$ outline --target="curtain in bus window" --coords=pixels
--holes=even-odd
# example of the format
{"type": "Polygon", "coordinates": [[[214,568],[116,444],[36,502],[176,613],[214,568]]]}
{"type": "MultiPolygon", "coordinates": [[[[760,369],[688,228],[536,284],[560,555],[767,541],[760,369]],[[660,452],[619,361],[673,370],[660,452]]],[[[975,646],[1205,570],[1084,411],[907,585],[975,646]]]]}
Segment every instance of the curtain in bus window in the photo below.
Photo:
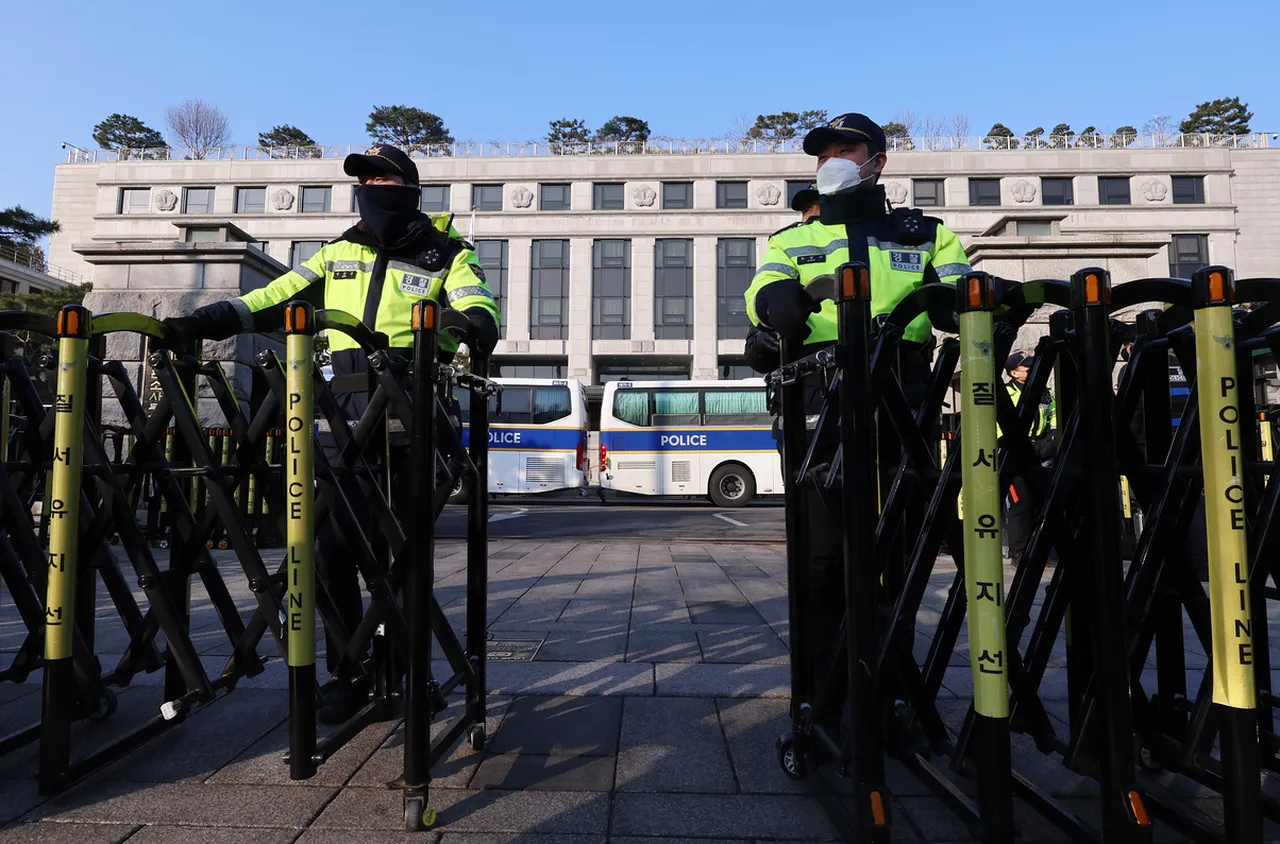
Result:
{"type": "Polygon", "coordinates": [[[570,415],[570,401],[568,389],[561,387],[555,388],[534,388],[533,424],[547,424],[566,417],[570,415]]]}
{"type": "Polygon", "coordinates": [[[699,413],[698,402],[698,394],[694,392],[655,392],[655,414],[661,415],[680,414],[695,414],[699,413]]]}
{"type": "Polygon", "coordinates": [[[764,414],[768,412],[764,390],[744,390],[740,391],[710,390],[705,394],[705,407],[707,415],[720,414],[764,414]]]}
{"type": "Polygon", "coordinates": [[[614,405],[614,414],[619,420],[633,425],[644,426],[648,425],[648,391],[619,391],[615,394],[614,405]]]}

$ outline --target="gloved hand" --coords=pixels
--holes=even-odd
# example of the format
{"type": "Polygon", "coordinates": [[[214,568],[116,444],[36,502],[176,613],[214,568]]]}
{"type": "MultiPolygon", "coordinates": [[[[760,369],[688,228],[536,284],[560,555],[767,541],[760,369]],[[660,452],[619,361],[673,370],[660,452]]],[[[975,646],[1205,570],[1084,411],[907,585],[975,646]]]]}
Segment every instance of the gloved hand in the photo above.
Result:
{"type": "Polygon", "coordinates": [[[201,330],[203,321],[194,316],[181,316],[163,319],[163,323],[167,326],[170,332],[170,344],[176,346],[185,346],[192,347],[200,343],[204,339],[201,330]]]}
{"type": "Polygon", "coordinates": [[[471,325],[470,338],[467,345],[473,350],[488,355],[492,353],[499,339],[499,329],[492,314],[481,308],[473,308],[464,311],[471,325]]]}
{"type": "Polygon", "coordinates": [[[749,330],[745,341],[744,354],[746,362],[757,373],[766,374],[779,368],[781,364],[780,351],[777,335],[773,332],[753,326],[749,330]]]}
{"type": "Polygon", "coordinates": [[[755,305],[762,322],[770,326],[785,339],[803,342],[812,333],[807,323],[809,315],[820,311],[820,303],[814,301],[798,279],[786,279],[769,284],[760,290],[756,297],[755,305]]]}

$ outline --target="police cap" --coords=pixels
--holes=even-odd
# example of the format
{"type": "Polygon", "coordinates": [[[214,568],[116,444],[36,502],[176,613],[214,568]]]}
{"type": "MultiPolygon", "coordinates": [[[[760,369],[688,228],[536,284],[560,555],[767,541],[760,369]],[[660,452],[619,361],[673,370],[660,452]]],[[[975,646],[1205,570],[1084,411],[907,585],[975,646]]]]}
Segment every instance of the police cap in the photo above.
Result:
{"type": "Polygon", "coordinates": [[[806,210],[819,200],[819,193],[815,184],[811,184],[809,187],[797,192],[791,201],[790,206],[793,211],[801,213],[806,210]]]}
{"type": "Polygon", "coordinates": [[[1011,372],[1021,366],[1031,366],[1034,360],[1033,356],[1020,352],[1016,351],[1007,358],[1005,365],[1006,372],[1011,372]]]}
{"type": "Polygon", "coordinates": [[[840,142],[862,142],[868,144],[873,154],[887,152],[887,142],[884,130],[867,116],[859,113],[846,113],[835,118],[824,125],[811,130],[806,136],[803,143],[803,151],[810,156],[818,156],[830,144],[840,142]]]}
{"type": "Polygon", "coordinates": [[[344,162],[344,171],[347,175],[359,178],[365,178],[377,175],[393,175],[400,176],[406,185],[419,186],[419,176],[416,166],[410,157],[403,151],[393,146],[385,144],[371,146],[363,155],[354,153],[347,156],[344,162]]]}

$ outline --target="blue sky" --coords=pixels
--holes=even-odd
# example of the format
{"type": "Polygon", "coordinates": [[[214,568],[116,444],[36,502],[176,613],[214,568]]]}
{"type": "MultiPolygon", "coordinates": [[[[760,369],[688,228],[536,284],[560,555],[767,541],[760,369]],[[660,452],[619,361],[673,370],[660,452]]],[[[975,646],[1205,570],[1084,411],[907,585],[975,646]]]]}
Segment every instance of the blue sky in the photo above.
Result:
{"type": "Polygon", "coordinates": [[[883,122],[905,107],[922,117],[968,114],[971,134],[980,136],[997,120],[1019,133],[1039,125],[1137,126],[1158,113],[1182,120],[1199,101],[1237,95],[1251,105],[1254,130],[1280,131],[1280,86],[1275,55],[1280,3],[1252,0],[1217,6],[1174,0],[918,2],[801,4],[744,0],[693,3],[509,2],[230,2],[195,4],[64,0],[19,4],[5,12],[6,46],[0,53],[0,78],[7,80],[0,119],[0,208],[15,204],[48,215],[60,140],[92,147],[92,127],[112,111],[131,114],[163,132],[165,107],[189,97],[205,98],[228,114],[236,143],[254,143],[257,133],[279,123],[294,123],[322,143],[366,143],[365,122],[372,105],[408,104],[439,114],[457,140],[527,140],[545,135],[547,121],[564,116],[584,118],[592,129],[616,113],[648,119],[654,134],[708,138],[726,132],[740,115],[815,108],[862,111],[883,122]]]}

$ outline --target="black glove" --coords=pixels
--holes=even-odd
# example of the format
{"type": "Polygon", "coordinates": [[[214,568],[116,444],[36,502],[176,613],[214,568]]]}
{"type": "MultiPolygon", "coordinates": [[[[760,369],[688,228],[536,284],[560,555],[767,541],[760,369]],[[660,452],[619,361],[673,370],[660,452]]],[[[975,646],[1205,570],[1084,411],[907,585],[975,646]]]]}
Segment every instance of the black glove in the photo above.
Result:
{"type": "Polygon", "coordinates": [[[492,314],[481,308],[473,308],[464,311],[471,325],[470,337],[468,345],[473,351],[488,355],[492,353],[499,339],[499,328],[492,314]]]}
{"type": "Polygon", "coordinates": [[[168,342],[170,346],[193,348],[203,340],[202,330],[202,320],[195,316],[168,317],[163,322],[169,330],[168,342]]]}
{"type": "Polygon", "coordinates": [[[762,322],[771,327],[785,339],[803,342],[812,333],[807,323],[809,315],[820,311],[820,304],[810,296],[803,285],[797,279],[786,279],[766,285],[756,296],[755,305],[762,322]]]}
{"type": "Polygon", "coordinates": [[[774,332],[754,327],[749,329],[746,339],[744,351],[746,362],[757,373],[766,374],[779,368],[781,364],[780,349],[777,336],[774,332]]]}

